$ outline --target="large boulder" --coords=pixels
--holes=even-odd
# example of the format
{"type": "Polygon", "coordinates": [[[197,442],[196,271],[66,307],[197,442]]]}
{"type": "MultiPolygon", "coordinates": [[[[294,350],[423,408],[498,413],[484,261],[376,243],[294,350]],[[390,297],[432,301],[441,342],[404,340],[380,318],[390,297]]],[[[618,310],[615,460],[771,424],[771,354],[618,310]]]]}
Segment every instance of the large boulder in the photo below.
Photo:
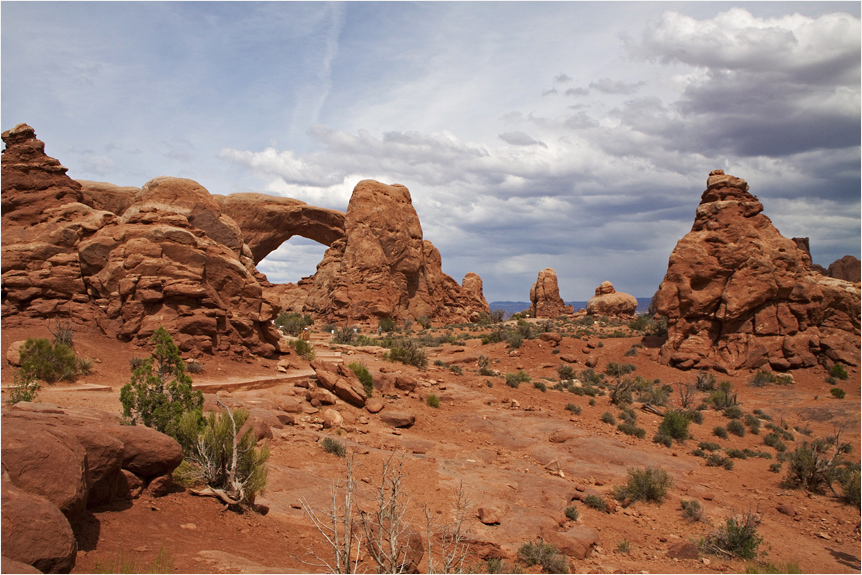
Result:
{"type": "Polygon", "coordinates": [[[630,316],[635,313],[637,306],[637,299],[632,295],[616,291],[611,282],[606,281],[596,288],[594,296],[587,302],[586,309],[587,313],[592,315],[613,316],[630,316]]]}
{"type": "Polygon", "coordinates": [[[668,318],[668,339],[661,349],[660,361],[681,368],[714,368],[725,371],[743,368],[759,368],[769,363],[774,369],[786,369],[840,361],[849,365],[859,365],[860,307],[860,285],[821,275],[811,269],[810,259],[794,240],[783,237],[762,212],[763,207],[743,180],[716,170],[710,174],[690,233],[679,241],[671,254],[666,275],[653,301],[656,312],[668,318]]]}
{"type": "Polygon", "coordinates": [[[423,316],[444,321],[468,321],[474,312],[488,312],[487,304],[477,300],[474,280],[471,288],[465,290],[453,279],[442,272],[440,253],[431,243],[423,239],[421,226],[408,189],[401,185],[387,185],[371,180],[363,180],[355,186],[345,217],[345,237],[333,242],[318,267],[317,274],[299,284],[307,293],[305,309],[331,319],[349,321],[386,317],[409,319],[423,316]]]}
{"type": "Polygon", "coordinates": [[[560,295],[559,290],[556,272],[550,268],[546,268],[539,272],[537,280],[530,289],[531,315],[537,318],[556,318],[561,315],[574,313],[574,308],[570,305],[566,305],[560,295]]]}

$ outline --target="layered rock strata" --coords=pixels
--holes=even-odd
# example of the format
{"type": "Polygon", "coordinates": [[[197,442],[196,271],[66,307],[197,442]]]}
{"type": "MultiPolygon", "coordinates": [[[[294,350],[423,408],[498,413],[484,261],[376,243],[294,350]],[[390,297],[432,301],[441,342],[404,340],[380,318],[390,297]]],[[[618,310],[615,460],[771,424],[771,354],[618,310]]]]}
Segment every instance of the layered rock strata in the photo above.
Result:
{"type": "Polygon", "coordinates": [[[556,271],[550,268],[546,268],[539,272],[537,280],[531,288],[530,293],[531,308],[530,312],[533,318],[556,318],[561,315],[573,314],[575,309],[570,305],[566,305],[560,295],[559,290],[556,271]]]}
{"type": "Polygon", "coordinates": [[[668,318],[668,338],[661,350],[660,359],[664,363],[683,368],[713,368],[725,371],[747,368],[756,369],[767,365],[780,370],[837,362],[858,366],[860,353],[860,287],[852,283],[820,275],[811,269],[810,259],[793,240],[783,237],[762,212],[763,206],[749,191],[746,181],[716,170],[710,173],[691,232],[678,242],[670,257],[667,273],[654,299],[655,311],[668,318]]]}

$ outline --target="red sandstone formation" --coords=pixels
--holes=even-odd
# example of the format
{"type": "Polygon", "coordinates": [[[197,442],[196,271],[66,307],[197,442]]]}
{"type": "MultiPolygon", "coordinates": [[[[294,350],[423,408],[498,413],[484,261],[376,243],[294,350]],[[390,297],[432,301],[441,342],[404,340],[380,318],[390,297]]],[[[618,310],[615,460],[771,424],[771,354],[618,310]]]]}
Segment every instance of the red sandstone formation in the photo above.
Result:
{"type": "Polygon", "coordinates": [[[617,292],[609,281],[604,281],[595,291],[595,295],[588,302],[586,308],[587,313],[591,315],[616,316],[629,316],[635,313],[637,306],[637,300],[635,297],[625,293],[617,292]]]}
{"type": "Polygon", "coordinates": [[[831,277],[857,283],[860,283],[860,260],[850,255],[847,255],[829,265],[828,272],[831,277]]]}
{"type": "Polygon", "coordinates": [[[561,315],[574,313],[574,308],[570,305],[566,305],[560,295],[558,285],[556,271],[550,268],[546,268],[540,271],[536,283],[531,287],[530,294],[531,307],[530,311],[532,316],[538,318],[556,318],[561,315]]]}
{"type": "Polygon", "coordinates": [[[365,179],[355,187],[345,218],[345,237],[334,242],[326,252],[315,276],[299,284],[308,291],[303,309],[336,320],[355,320],[388,316],[402,319],[425,317],[449,322],[468,321],[472,315],[489,311],[484,298],[475,293],[476,283],[472,277],[466,290],[441,270],[441,258],[439,252],[429,241],[423,240],[421,226],[407,188],[401,185],[388,185],[365,179]]]}
{"type": "Polygon", "coordinates": [[[691,232],[679,241],[671,254],[667,273],[654,299],[656,310],[668,318],[668,339],[661,351],[661,362],[682,368],[714,368],[725,371],[743,368],[759,368],[767,364],[776,369],[787,369],[839,361],[854,366],[859,364],[860,308],[860,288],[846,281],[825,277],[811,270],[810,260],[794,241],[783,237],[762,212],[762,204],[749,191],[746,181],[716,170],[710,174],[691,232]]]}

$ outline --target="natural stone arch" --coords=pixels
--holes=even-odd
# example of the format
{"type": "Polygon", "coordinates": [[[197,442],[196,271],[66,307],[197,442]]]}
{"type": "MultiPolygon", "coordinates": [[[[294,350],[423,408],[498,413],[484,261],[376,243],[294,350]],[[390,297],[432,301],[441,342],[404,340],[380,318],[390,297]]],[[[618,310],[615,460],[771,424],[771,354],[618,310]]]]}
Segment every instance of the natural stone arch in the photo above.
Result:
{"type": "Polygon", "coordinates": [[[292,237],[298,235],[328,246],[345,235],[345,214],[341,211],[312,206],[295,199],[273,196],[257,193],[239,193],[226,196],[213,196],[220,205],[223,213],[231,217],[239,226],[242,231],[244,241],[251,250],[255,265],[259,264],[263,259],[292,237]]]}

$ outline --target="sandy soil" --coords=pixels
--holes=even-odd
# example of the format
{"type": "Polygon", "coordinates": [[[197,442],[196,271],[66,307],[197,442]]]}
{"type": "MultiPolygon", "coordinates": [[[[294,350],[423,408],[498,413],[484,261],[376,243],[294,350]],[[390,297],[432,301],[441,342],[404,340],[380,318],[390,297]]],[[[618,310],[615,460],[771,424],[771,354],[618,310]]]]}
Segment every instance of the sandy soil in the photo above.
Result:
{"type": "MultiPolygon", "coordinates": [[[[692,425],[693,439],[667,448],[651,442],[661,418],[638,409],[638,425],[647,430],[644,440],[626,436],[599,419],[604,411],[619,412],[605,396],[591,398],[553,389],[563,354],[578,356],[577,372],[584,368],[586,343],[593,343],[601,372],[610,360],[637,365],[636,375],[672,384],[694,382],[696,375],[657,364],[658,342],[635,335],[620,338],[564,337],[558,349],[538,339],[529,340],[513,355],[504,343],[481,346],[480,332],[455,330],[467,343],[429,349],[429,367],[423,371],[343,348],[344,360],[364,363],[374,375],[384,371],[409,373],[421,380],[416,392],[386,395],[386,410],[412,411],[417,421],[410,429],[392,430],[366,411],[338,404],[346,425],[340,436],[319,426],[319,412],[302,415],[294,425],[273,430],[268,486],[263,496],[270,506],[268,515],[232,512],[213,499],[196,497],[181,486],[158,500],[145,495],[131,502],[93,510],[78,527],[80,549],[75,570],[81,573],[117,569],[118,562],[135,563],[136,570],[151,569],[160,552],[168,557],[171,572],[256,573],[318,572],[312,553],[327,558],[327,548],[299,501],[319,510],[327,507],[332,483],[344,470],[344,459],[324,451],[318,441],[331,434],[356,452],[360,505],[368,506],[384,460],[393,453],[403,457],[404,492],[409,495],[408,524],[424,534],[424,508],[444,523],[451,515],[459,482],[463,482],[468,501],[465,527],[473,546],[466,564],[484,572],[483,557],[500,556],[513,563],[518,547],[546,530],[570,528],[562,513],[579,487],[605,492],[625,480],[627,468],[659,464],[675,478],[669,497],[662,505],[638,503],[607,515],[580,504],[577,525],[598,529],[601,544],[588,559],[569,561],[572,572],[672,573],[745,571],[746,562],[707,555],[698,560],[671,560],[664,555],[676,541],[697,541],[734,513],[755,510],[762,514],[763,559],[774,564],[796,562],[804,573],[860,572],[859,510],[845,505],[831,495],[812,495],[780,487],[781,475],[768,471],[774,459],[735,460],[734,470],[706,466],[704,459],[691,454],[699,441],[712,441],[726,447],[776,453],[762,442],[765,432],[722,440],[713,436],[712,429],[729,421],[719,412],[708,410],[702,425],[692,425]],[[524,369],[535,382],[548,377],[546,393],[525,382],[516,389],[506,386],[503,378],[478,375],[478,356],[492,357],[491,368],[504,373],[524,369]],[[684,499],[698,499],[705,509],[702,522],[685,521],[679,503],[684,499]],[[502,513],[499,525],[482,525],[475,512],[482,507],[495,507],[502,513]],[[548,440],[558,430],[569,431],[571,438],[560,444],[548,440]],[[775,510],[779,504],[790,504],[798,513],[792,518],[775,510]],[[436,410],[424,402],[431,392],[442,400],[436,410]],[[633,345],[645,343],[634,357],[624,355],[633,345]],[[567,403],[581,407],[579,416],[566,411],[567,403]],[[629,552],[618,550],[623,541],[629,542],[629,552]],[[448,366],[459,366],[464,374],[456,375],[448,366]]],[[[849,457],[858,462],[860,450],[860,372],[855,368],[840,386],[848,393],[843,401],[832,398],[823,367],[794,371],[795,385],[751,388],[749,371],[724,378],[733,382],[745,413],[761,408],[777,424],[810,429],[813,437],[825,436],[839,426],[853,447],[849,457]]],[[[120,414],[119,389],[129,378],[129,359],[148,356],[148,350],[108,339],[86,326],[74,327],[77,355],[94,359],[94,372],[75,383],[45,387],[38,401],[66,406],[87,406],[120,414]],[[104,391],[81,390],[83,383],[111,387],[104,391]]],[[[206,357],[204,371],[194,377],[196,383],[276,376],[275,359],[242,362],[206,357]]],[[[305,390],[288,382],[264,389],[231,391],[227,395],[247,402],[290,395],[303,400],[305,390]]],[[[2,330],[3,354],[12,342],[30,337],[51,337],[46,325],[2,330]]],[[[4,386],[12,385],[14,370],[5,361],[0,377],[4,386]]],[[[787,442],[790,450],[807,438],[795,432],[796,440],[787,442]]],[[[365,556],[361,567],[373,571],[365,556]]]]}

